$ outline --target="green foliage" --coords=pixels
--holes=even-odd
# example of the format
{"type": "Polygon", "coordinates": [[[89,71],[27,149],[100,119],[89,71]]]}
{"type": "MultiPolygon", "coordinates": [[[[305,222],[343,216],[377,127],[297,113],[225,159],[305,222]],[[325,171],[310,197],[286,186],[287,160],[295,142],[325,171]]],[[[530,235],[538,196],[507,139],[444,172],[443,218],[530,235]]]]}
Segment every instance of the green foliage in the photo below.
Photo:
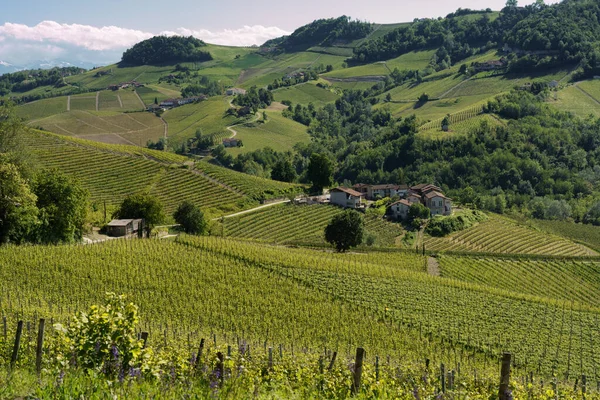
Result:
{"type": "Polygon", "coordinates": [[[236,96],[233,103],[239,106],[251,108],[252,113],[256,113],[259,108],[266,108],[272,103],[273,99],[273,94],[269,90],[262,88],[258,89],[255,87],[253,87],[248,90],[246,94],[241,94],[236,96]]]}
{"type": "Polygon", "coordinates": [[[456,215],[436,217],[429,221],[426,227],[425,232],[432,236],[438,237],[442,237],[461,230],[468,229],[476,223],[487,220],[487,216],[483,212],[474,210],[465,210],[456,215]]]}
{"type": "Polygon", "coordinates": [[[39,210],[39,218],[40,224],[37,229],[35,240],[44,243],[68,243],[81,241],[87,214],[89,194],[87,190],[83,189],[80,184],[73,179],[56,170],[44,170],[38,174],[33,185],[33,191],[37,197],[36,205],[39,210]]]}
{"type": "Polygon", "coordinates": [[[141,218],[145,220],[145,224],[149,227],[155,226],[163,222],[165,218],[163,211],[163,204],[158,198],[147,193],[140,193],[132,195],[126,197],[121,204],[118,210],[116,210],[113,217],[121,219],[136,219],[141,218]]]}
{"type": "Polygon", "coordinates": [[[330,45],[339,40],[349,41],[362,38],[368,35],[373,29],[372,24],[356,20],[352,21],[350,17],[344,16],[336,18],[320,19],[297,29],[290,35],[268,41],[262,46],[279,46],[286,49],[305,49],[314,46],[322,45],[325,46],[330,45]]]}
{"type": "Polygon", "coordinates": [[[174,220],[183,227],[184,233],[200,235],[205,233],[207,229],[207,222],[204,217],[204,215],[198,206],[189,201],[183,201],[174,213],[174,220]]]}
{"type": "Polygon", "coordinates": [[[416,220],[418,219],[425,220],[430,218],[430,210],[426,206],[421,203],[418,202],[411,205],[408,212],[409,220],[416,220]]]}
{"type": "Polygon", "coordinates": [[[278,181],[287,182],[294,182],[297,176],[296,172],[291,162],[287,158],[282,158],[275,163],[271,172],[271,178],[278,181]]]}
{"type": "Polygon", "coordinates": [[[57,323],[56,328],[61,334],[66,351],[58,356],[59,363],[65,368],[72,366],[101,373],[113,378],[131,373],[135,366],[140,372],[142,368],[143,342],[137,338],[136,327],[138,320],[138,308],[132,303],[127,303],[126,296],[107,293],[105,299],[105,304],[91,306],[88,312],[82,312],[74,318],[67,328],[57,323]]]}
{"type": "Polygon", "coordinates": [[[21,176],[16,166],[12,164],[4,163],[0,162],[0,244],[12,242],[19,243],[23,242],[30,234],[34,229],[37,223],[38,210],[36,206],[36,197],[25,180],[21,176]]]}
{"type": "Polygon", "coordinates": [[[310,158],[310,161],[307,170],[307,178],[313,184],[313,188],[317,191],[322,191],[323,188],[331,185],[334,169],[334,165],[330,158],[325,154],[313,153],[310,158]]]}
{"type": "Polygon", "coordinates": [[[331,221],[325,228],[325,239],[335,247],[338,252],[343,252],[351,248],[359,245],[363,242],[364,228],[364,219],[361,214],[353,210],[347,210],[333,217],[331,221]]]}
{"type": "Polygon", "coordinates": [[[191,36],[190,37],[174,36],[169,37],[165,36],[156,36],[138,43],[123,53],[122,61],[124,64],[137,66],[138,65],[174,64],[179,62],[194,61],[205,61],[212,60],[211,54],[207,51],[201,49],[207,45],[204,42],[191,36]]]}

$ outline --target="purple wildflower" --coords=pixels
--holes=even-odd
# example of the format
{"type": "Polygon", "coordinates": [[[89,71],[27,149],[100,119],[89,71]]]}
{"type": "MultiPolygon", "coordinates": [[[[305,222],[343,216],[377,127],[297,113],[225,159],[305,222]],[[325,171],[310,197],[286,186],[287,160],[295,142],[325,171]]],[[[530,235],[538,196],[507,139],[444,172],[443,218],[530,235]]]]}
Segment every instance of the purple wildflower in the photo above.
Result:
{"type": "Polygon", "coordinates": [[[197,358],[195,353],[192,353],[192,355],[190,361],[190,365],[193,366],[197,363],[196,362],[197,358]]]}
{"type": "Polygon", "coordinates": [[[119,356],[119,352],[117,346],[113,344],[111,347],[111,354],[113,358],[114,361],[118,361],[119,356]]]}
{"type": "Polygon", "coordinates": [[[58,386],[62,385],[64,378],[65,372],[63,371],[62,370],[57,378],[57,386],[58,386]]]}
{"type": "Polygon", "coordinates": [[[141,372],[140,368],[135,368],[131,367],[129,371],[129,376],[133,378],[136,378],[141,376],[141,372]]]}
{"type": "Polygon", "coordinates": [[[118,379],[120,383],[122,383],[124,379],[125,375],[123,368],[122,370],[121,368],[118,375],[118,379]]]}

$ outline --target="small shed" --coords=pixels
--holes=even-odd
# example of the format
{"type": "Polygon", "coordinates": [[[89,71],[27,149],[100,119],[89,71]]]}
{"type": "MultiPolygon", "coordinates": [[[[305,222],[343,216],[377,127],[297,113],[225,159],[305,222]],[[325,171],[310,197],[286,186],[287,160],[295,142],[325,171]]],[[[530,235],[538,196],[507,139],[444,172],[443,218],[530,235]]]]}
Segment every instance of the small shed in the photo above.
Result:
{"type": "Polygon", "coordinates": [[[143,228],[143,219],[121,219],[119,220],[112,220],[107,226],[107,235],[114,237],[122,237],[131,235],[136,234],[143,228]]]}

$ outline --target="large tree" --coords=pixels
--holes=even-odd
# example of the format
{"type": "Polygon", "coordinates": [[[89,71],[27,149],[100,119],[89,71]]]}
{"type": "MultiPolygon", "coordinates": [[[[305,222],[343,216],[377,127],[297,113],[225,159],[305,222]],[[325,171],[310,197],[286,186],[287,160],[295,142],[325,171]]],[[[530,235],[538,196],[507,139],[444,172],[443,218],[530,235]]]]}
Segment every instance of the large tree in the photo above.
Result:
{"type": "Polygon", "coordinates": [[[16,166],[12,164],[0,162],[0,243],[14,242],[19,243],[25,240],[36,225],[38,210],[36,206],[36,196],[31,191],[27,183],[21,176],[16,166]]]}
{"type": "Polygon", "coordinates": [[[279,159],[275,164],[271,172],[271,178],[278,181],[287,182],[293,182],[296,178],[296,172],[291,162],[287,159],[279,159]]]}
{"type": "Polygon", "coordinates": [[[71,178],[55,170],[45,170],[38,174],[33,185],[33,190],[37,198],[37,206],[40,212],[39,216],[40,222],[35,240],[44,243],[68,243],[81,240],[83,233],[87,214],[89,193],[71,178]]]}
{"type": "Polygon", "coordinates": [[[174,218],[177,223],[181,225],[185,233],[200,235],[206,232],[207,227],[207,223],[202,212],[198,206],[189,201],[183,201],[178,207],[174,214],[174,218]]]}
{"type": "Polygon", "coordinates": [[[338,252],[343,252],[352,247],[355,247],[361,244],[363,240],[364,230],[364,218],[359,212],[349,209],[339,214],[335,215],[325,229],[325,237],[326,241],[334,245],[338,252]]]}
{"type": "Polygon", "coordinates": [[[317,191],[322,191],[324,187],[330,186],[333,180],[334,166],[333,162],[326,154],[318,153],[313,153],[310,158],[307,173],[307,178],[313,183],[313,188],[317,191]]]}
{"type": "Polygon", "coordinates": [[[141,193],[137,194],[131,195],[124,199],[119,208],[113,215],[113,217],[121,219],[144,219],[147,227],[151,228],[163,222],[165,218],[163,210],[163,206],[159,199],[147,193],[141,193]]]}

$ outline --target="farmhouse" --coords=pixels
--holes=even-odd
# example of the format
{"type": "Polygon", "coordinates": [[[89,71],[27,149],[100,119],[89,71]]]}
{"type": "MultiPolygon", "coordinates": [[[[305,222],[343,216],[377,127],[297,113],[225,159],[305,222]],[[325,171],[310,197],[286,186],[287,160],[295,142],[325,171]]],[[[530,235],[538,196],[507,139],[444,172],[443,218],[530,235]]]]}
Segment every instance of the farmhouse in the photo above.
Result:
{"type": "Polygon", "coordinates": [[[408,216],[408,212],[410,208],[413,203],[412,203],[405,199],[402,199],[390,205],[391,212],[393,217],[398,220],[402,219],[406,219],[408,216]]]}
{"type": "Polygon", "coordinates": [[[143,219],[125,219],[121,220],[112,220],[107,226],[107,235],[114,237],[122,237],[129,236],[140,233],[143,229],[143,219]]]}
{"type": "Polygon", "coordinates": [[[451,215],[451,200],[441,193],[436,191],[431,191],[424,195],[425,206],[429,208],[432,216],[439,215],[451,215]]]}
{"type": "Polygon", "coordinates": [[[330,190],[330,203],[341,206],[345,208],[355,208],[353,209],[363,208],[364,204],[362,202],[363,194],[352,189],[342,187],[338,187],[330,190]]]}
{"type": "Polygon", "coordinates": [[[408,186],[404,185],[387,184],[371,185],[363,184],[359,183],[354,185],[353,189],[363,194],[366,198],[370,200],[374,200],[378,198],[391,197],[397,196],[401,197],[405,196],[408,190],[408,186]]]}
{"type": "Polygon", "coordinates": [[[240,140],[235,138],[224,138],[222,142],[224,147],[238,147],[240,143],[240,140]]]}
{"type": "Polygon", "coordinates": [[[246,94],[246,90],[245,89],[237,88],[230,88],[226,90],[226,94],[227,96],[238,95],[244,95],[246,94]]]}

